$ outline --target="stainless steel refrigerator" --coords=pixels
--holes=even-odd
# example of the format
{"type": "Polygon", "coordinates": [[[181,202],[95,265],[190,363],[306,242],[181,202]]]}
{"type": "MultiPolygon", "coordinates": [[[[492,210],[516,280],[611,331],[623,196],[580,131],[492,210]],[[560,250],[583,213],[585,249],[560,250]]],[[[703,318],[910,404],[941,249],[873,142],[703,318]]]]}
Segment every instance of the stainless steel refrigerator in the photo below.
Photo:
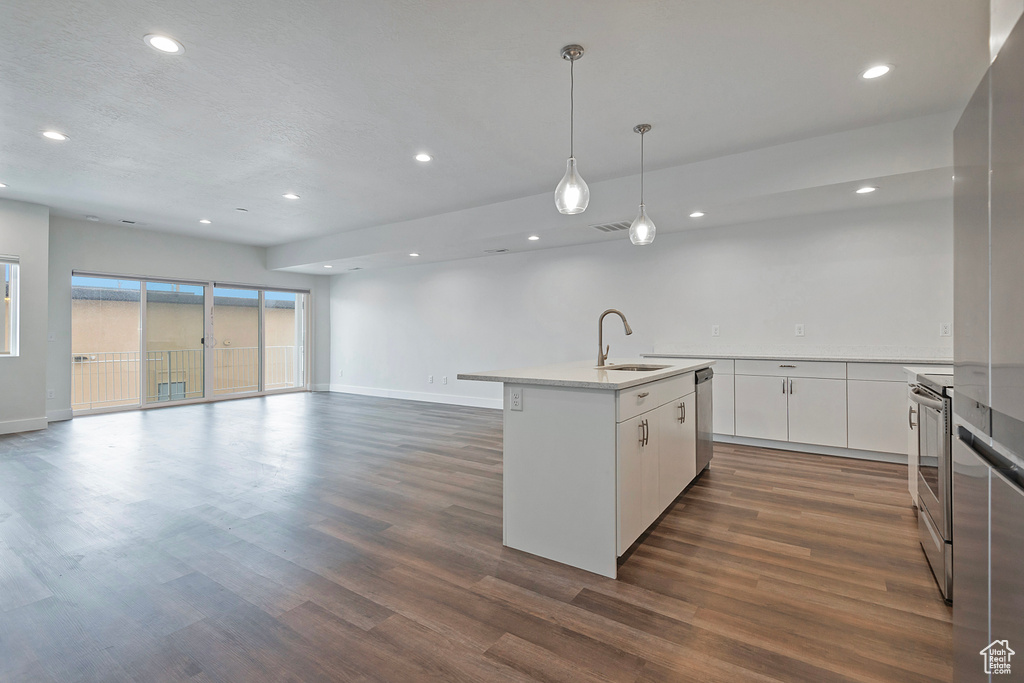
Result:
{"type": "Polygon", "coordinates": [[[1024,680],[1024,21],[1011,34],[962,115],[954,135],[954,302],[953,491],[952,512],[955,678],[957,682],[1024,680]]]}

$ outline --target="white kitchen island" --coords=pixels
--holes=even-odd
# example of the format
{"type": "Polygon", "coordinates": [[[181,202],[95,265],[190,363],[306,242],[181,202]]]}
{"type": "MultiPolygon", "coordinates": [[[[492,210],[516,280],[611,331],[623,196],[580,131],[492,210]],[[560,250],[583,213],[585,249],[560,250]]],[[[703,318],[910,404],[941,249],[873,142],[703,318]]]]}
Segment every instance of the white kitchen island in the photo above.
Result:
{"type": "Polygon", "coordinates": [[[618,359],[599,369],[590,361],[501,371],[458,375],[458,379],[503,382],[504,428],[503,541],[506,546],[615,578],[618,560],[696,476],[696,428],[695,371],[714,365],[714,360],[688,360],[650,370],[616,370],[618,366],[639,365],[643,362],[618,359]]]}

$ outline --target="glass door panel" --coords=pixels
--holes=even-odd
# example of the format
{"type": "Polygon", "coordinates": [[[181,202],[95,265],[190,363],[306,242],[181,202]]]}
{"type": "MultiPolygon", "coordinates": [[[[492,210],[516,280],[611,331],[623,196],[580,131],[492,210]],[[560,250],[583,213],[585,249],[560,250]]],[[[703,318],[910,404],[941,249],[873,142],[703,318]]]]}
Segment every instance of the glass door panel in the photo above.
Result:
{"type": "Polygon", "coordinates": [[[266,291],[264,295],[264,338],[265,342],[264,389],[269,390],[303,387],[306,383],[305,370],[305,356],[306,326],[305,309],[306,295],[301,293],[266,291]]]}
{"type": "Polygon", "coordinates": [[[72,388],[71,408],[75,411],[138,405],[140,401],[140,304],[141,286],[139,280],[76,276],[72,276],[72,352],[71,356],[72,388]]]}
{"type": "Polygon", "coordinates": [[[231,289],[214,286],[214,314],[213,319],[215,344],[213,348],[214,380],[214,395],[220,395],[259,392],[260,364],[260,309],[259,290],[231,289]]]}
{"type": "Polygon", "coordinates": [[[155,282],[147,282],[145,317],[146,339],[146,403],[152,403],[202,398],[204,394],[204,359],[205,287],[201,285],[155,282]]]}

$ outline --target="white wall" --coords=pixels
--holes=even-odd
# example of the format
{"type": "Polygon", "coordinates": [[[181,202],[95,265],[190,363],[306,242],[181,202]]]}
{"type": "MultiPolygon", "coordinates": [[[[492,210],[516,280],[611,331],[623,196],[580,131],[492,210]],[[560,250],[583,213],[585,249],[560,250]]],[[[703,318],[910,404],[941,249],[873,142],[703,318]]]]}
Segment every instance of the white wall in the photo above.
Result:
{"type": "Polygon", "coordinates": [[[54,339],[49,345],[47,368],[48,388],[55,392],[55,398],[46,401],[46,411],[51,420],[70,418],[71,298],[71,272],[77,270],[116,274],[222,281],[232,283],[310,289],[312,294],[314,333],[313,337],[314,387],[326,388],[330,378],[329,364],[330,360],[329,287],[326,277],[266,270],[266,248],[220,242],[55,217],[50,221],[49,300],[49,333],[54,339]]]}
{"type": "Polygon", "coordinates": [[[455,374],[596,358],[596,321],[605,308],[620,308],[627,316],[635,334],[626,338],[616,317],[607,318],[605,337],[614,358],[654,351],[695,353],[804,355],[949,359],[952,355],[952,337],[938,337],[940,323],[952,322],[952,201],[941,200],[843,213],[805,216],[781,221],[660,235],[651,247],[633,248],[624,234],[620,241],[348,274],[331,278],[332,390],[500,407],[500,385],[455,380],[455,374]],[[794,337],[795,323],[805,324],[806,337],[794,337]],[[711,338],[712,324],[720,325],[721,337],[711,338]]]}
{"type": "Polygon", "coordinates": [[[45,401],[47,317],[47,252],[49,211],[47,207],[28,203],[0,200],[0,254],[18,256],[20,260],[20,355],[16,357],[0,357],[0,434],[44,428],[46,424],[45,401]]]}

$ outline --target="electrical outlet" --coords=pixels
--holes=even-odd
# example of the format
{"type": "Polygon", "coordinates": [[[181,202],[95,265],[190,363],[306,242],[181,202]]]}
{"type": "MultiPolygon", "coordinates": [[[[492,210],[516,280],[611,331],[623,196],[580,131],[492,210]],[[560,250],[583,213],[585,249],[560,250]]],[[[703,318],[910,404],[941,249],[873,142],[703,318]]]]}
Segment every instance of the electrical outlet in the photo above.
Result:
{"type": "Polygon", "coordinates": [[[952,332],[952,328],[951,323],[941,323],[940,326],[939,336],[943,337],[947,337],[951,336],[952,332]]]}
{"type": "Polygon", "coordinates": [[[49,334],[48,337],[48,341],[51,342],[55,342],[56,340],[56,335],[54,334],[49,334]]]}
{"type": "Polygon", "coordinates": [[[447,376],[443,376],[442,379],[442,384],[447,386],[448,380],[447,376]]]}
{"type": "Polygon", "coordinates": [[[434,376],[432,375],[428,375],[428,384],[433,384],[434,382],[434,376]]]}
{"type": "Polygon", "coordinates": [[[343,370],[338,370],[338,377],[340,380],[343,376],[343,370]]]}
{"type": "Polygon", "coordinates": [[[719,325],[716,324],[711,326],[711,336],[714,337],[719,337],[720,335],[720,329],[719,325]]]}
{"type": "Polygon", "coordinates": [[[51,390],[47,390],[47,394],[46,395],[47,399],[55,399],[55,390],[49,389],[51,390]]]}
{"type": "Polygon", "coordinates": [[[522,404],[523,400],[522,388],[518,387],[514,387],[510,389],[510,410],[515,411],[522,411],[523,409],[522,404]]]}
{"type": "Polygon", "coordinates": [[[804,324],[795,324],[795,336],[801,337],[805,336],[804,324]]]}

